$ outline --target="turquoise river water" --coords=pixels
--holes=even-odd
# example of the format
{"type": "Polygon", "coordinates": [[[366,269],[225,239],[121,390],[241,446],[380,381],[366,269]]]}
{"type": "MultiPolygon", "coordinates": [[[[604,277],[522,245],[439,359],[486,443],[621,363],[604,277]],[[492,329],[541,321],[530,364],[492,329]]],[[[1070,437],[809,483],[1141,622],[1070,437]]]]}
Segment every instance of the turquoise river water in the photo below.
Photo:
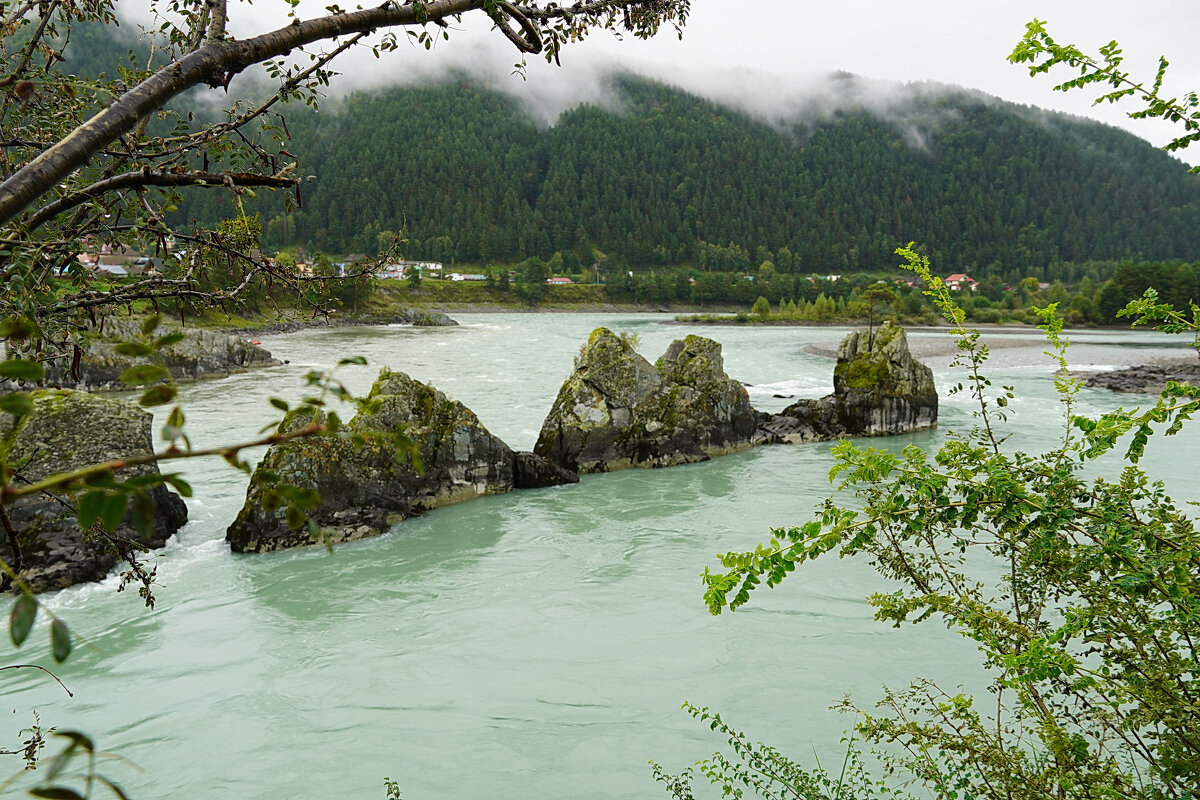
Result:
{"type": "MultiPolygon", "coordinates": [[[[702,605],[699,575],[719,551],[754,547],[775,526],[797,525],[828,492],[829,444],[761,448],[698,465],[587,476],[577,485],[484,498],[403,522],[385,536],[342,546],[248,556],[232,556],[222,537],[244,497],[246,478],[217,460],[179,466],[195,488],[188,525],[158,553],[158,607],[151,612],[109,580],[43,598],[84,640],[58,673],[76,696],[30,670],[6,672],[7,741],[38,712],[43,724],[88,731],[113,758],[99,766],[134,798],[384,798],[383,777],[397,779],[407,800],[665,797],[649,776],[648,758],[676,771],[711,752],[720,742],[679,709],[684,700],[718,709],[739,728],[797,757],[837,761],[840,734],[853,721],[826,709],[848,692],[864,703],[920,674],[953,685],[978,681],[973,647],[935,624],[898,630],[873,622],[864,596],[882,586],[867,564],[833,559],[806,566],[776,591],[764,590],[746,610],[713,618],[702,605]]],[[[182,387],[192,442],[197,448],[251,437],[274,416],[267,397],[299,398],[304,373],[350,355],[366,355],[370,366],[345,369],[346,384],[363,393],[382,364],[433,384],[474,410],[490,430],[518,449],[529,449],[579,346],[598,324],[640,335],[640,351],[653,361],[672,339],[694,331],[723,342],[726,372],[747,384],[756,407],[776,411],[791,401],[778,395],[817,397],[831,390],[833,361],[803,352],[807,344],[838,341],[846,329],[668,326],[661,315],[474,314],[454,328],[377,327],[312,330],[264,338],[264,345],[288,365],[182,387]]],[[[1018,390],[1007,429],[1017,447],[1036,451],[1062,433],[1062,425],[1042,341],[1034,331],[1022,346],[994,349],[992,376],[1018,390]]],[[[1182,342],[1150,333],[1083,332],[1073,335],[1072,361],[1081,367],[1111,367],[1183,352],[1182,342]]],[[[1145,463],[1182,499],[1194,499],[1200,436],[1193,430],[1155,445],[1145,463]]],[[[944,357],[932,359],[942,398],[940,431],[871,442],[878,446],[935,448],[948,429],[964,431],[972,424],[970,401],[947,393],[959,377],[944,357]]],[[[1148,399],[1084,389],[1080,410],[1098,412],[1148,399]]],[[[49,664],[41,623],[18,659],[49,664]]],[[[946,334],[913,333],[913,342],[946,334]]]]}

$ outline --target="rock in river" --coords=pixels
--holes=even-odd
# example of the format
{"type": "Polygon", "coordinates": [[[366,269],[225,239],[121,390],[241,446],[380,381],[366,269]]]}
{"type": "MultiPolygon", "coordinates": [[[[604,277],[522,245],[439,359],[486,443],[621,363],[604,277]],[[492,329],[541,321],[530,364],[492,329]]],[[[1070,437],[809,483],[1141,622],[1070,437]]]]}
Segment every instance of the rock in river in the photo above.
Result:
{"type": "Polygon", "coordinates": [[[763,415],[759,437],[765,443],[794,443],[833,439],[843,436],[884,436],[937,427],[938,397],[931,370],[911,356],[903,328],[889,321],[874,331],[856,330],[848,334],[839,345],[833,393],[817,400],[800,400],[777,415],[763,415]]]}
{"type": "MultiPolygon", "coordinates": [[[[51,475],[100,463],[145,454],[151,450],[151,414],[130,403],[68,390],[39,390],[31,393],[34,413],[20,418],[0,412],[0,446],[7,464],[23,464],[11,484],[15,487],[38,481],[51,475]]],[[[36,591],[52,590],[105,577],[119,561],[118,546],[93,533],[83,536],[76,518],[73,499],[33,495],[17,499],[7,506],[24,564],[20,576],[36,591]]],[[[134,531],[129,514],[113,538],[159,548],[187,519],[187,508],[179,497],[161,485],[149,491],[155,506],[153,530],[145,537],[134,531]]],[[[119,479],[158,472],[154,464],[145,464],[118,472],[119,479]]],[[[7,537],[0,532],[0,554],[11,565],[15,557],[7,537]]]]}
{"type": "MultiPolygon", "coordinates": [[[[426,510],[512,489],[572,482],[578,479],[526,454],[518,454],[487,430],[472,411],[439,391],[404,374],[383,369],[366,399],[376,407],[359,414],[336,435],[294,439],[271,446],[253,475],[244,507],[227,531],[227,539],[235,552],[263,552],[314,543],[307,530],[288,525],[286,510],[270,501],[270,488],[274,480],[320,493],[320,506],[311,516],[331,542],[347,541],[381,534],[397,521],[426,510]]],[[[294,431],[314,420],[318,412],[309,408],[289,412],[280,432],[294,431]]]]}
{"type": "Polygon", "coordinates": [[[577,357],[573,374],[566,379],[542,427],[534,452],[568,470],[582,474],[634,467],[659,467],[699,461],[749,447],[758,419],[743,386],[725,375],[720,344],[695,335],[673,342],[656,366],[635,352],[629,340],[603,327],[594,331],[577,357]]]}

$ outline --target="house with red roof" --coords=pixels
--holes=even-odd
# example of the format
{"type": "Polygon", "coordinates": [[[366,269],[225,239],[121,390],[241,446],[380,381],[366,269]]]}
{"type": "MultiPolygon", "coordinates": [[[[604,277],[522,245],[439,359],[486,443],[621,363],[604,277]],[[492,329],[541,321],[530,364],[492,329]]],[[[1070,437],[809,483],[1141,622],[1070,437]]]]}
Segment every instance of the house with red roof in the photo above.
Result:
{"type": "Polygon", "coordinates": [[[977,282],[968,275],[964,273],[957,273],[949,276],[944,280],[945,285],[951,290],[958,291],[965,289],[972,291],[976,290],[977,282]]]}

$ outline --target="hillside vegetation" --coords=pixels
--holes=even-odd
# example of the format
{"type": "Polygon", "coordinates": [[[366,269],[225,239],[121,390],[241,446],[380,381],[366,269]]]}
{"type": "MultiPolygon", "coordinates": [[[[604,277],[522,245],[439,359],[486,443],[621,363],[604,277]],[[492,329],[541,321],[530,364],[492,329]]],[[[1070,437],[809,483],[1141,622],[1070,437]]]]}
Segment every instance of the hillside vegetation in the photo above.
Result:
{"type": "MultiPolygon", "coordinates": [[[[1121,130],[963,92],[917,91],[899,118],[884,120],[865,110],[844,110],[811,125],[800,122],[785,130],[656,82],[628,76],[616,79],[617,110],[584,104],[565,113],[551,129],[539,130],[513,99],[463,82],[354,95],[315,114],[300,108],[289,114],[288,126],[302,170],[317,177],[302,193],[302,208],[284,217],[281,196],[243,203],[247,211],[261,211],[268,246],[306,245],[310,250],[373,253],[395,233],[406,232],[410,257],[471,264],[508,263],[570,251],[589,264],[599,250],[613,266],[645,267],[688,263],[703,269],[750,271],[769,259],[780,272],[825,273],[876,269],[891,262],[896,244],[916,239],[946,268],[1016,280],[1054,264],[1109,260],[1192,259],[1200,248],[1200,184],[1170,157],[1121,130]]],[[[236,212],[229,196],[215,193],[185,210],[205,222],[236,212]]]]}

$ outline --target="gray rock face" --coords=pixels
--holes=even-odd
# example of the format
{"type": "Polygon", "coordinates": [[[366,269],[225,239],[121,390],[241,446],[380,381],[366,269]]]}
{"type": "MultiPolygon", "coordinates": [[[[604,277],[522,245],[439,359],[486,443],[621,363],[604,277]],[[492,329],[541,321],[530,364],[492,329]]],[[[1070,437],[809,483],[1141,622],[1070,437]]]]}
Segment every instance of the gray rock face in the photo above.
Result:
{"type": "Polygon", "coordinates": [[[673,343],[655,367],[634,351],[628,341],[603,328],[594,331],[575,362],[575,372],[564,382],[540,433],[534,452],[566,469],[580,473],[600,472],[633,467],[659,467],[698,461],[749,447],[758,418],[743,387],[724,373],[720,344],[696,335],[673,343]]]}
{"type": "Polygon", "coordinates": [[[863,330],[852,331],[840,342],[834,376],[834,393],[818,400],[801,400],[777,415],[765,415],[760,422],[758,440],[764,443],[793,443],[834,439],[843,436],[883,436],[934,428],[937,422],[938,398],[931,370],[910,355],[904,330],[899,326],[887,321],[875,331],[873,337],[863,330]]]}
{"type": "MultiPolygon", "coordinates": [[[[31,393],[36,411],[18,422],[13,416],[0,412],[0,445],[9,464],[29,458],[12,485],[38,481],[47,476],[103,462],[145,454],[151,450],[151,415],[133,404],[67,390],[40,390],[31,393]]],[[[71,497],[69,506],[39,495],[17,499],[7,509],[16,531],[25,566],[20,575],[38,592],[104,578],[120,560],[116,547],[93,534],[81,534],[71,497]]],[[[154,531],[147,537],[140,537],[132,528],[129,515],[115,537],[158,548],[187,520],[187,509],[180,497],[160,485],[149,493],[155,505],[154,531]]],[[[120,471],[118,478],[127,478],[159,471],[150,463],[120,471]]],[[[15,558],[6,536],[0,533],[0,554],[11,564],[15,558]]]]}
{"type": "Polygon", "coordinates": [[[418,327],[425,326],[437,327],[442,326],[455,326],[459,324],[446,314],[442,312],[417,309],[405,309],[389,321],[400,322],[406,322],[418,327]]]}
{"type": "MultiPolygon", "coordinates": [[[[188,329],[162,325],[153,335],[158,336],[177,331],[185,334],[183,341],[162,348],[159,353],[164,365],[176,380],[184,381],[223,377],[257,367],[279,365],[267,350],[249,341],[247,337],[197,329],[188,329]]],[[[47,366],[46,381],[56,385],[90,391],[121,390],[130,388],[119,380],[121,373],[135,364],[149,363],[151,359],[126,357],[115,352],[115,348],[121,340],[134,340],[140,331],[140,322],[108,319],[105,324],[103,336],[92,336],[83,351],[79,363],[79,379],[73,380],[69,364],[56,363],[47,366]]]]}
{"type": "Polygon", "coordinates": [[[1106,389],[1117,392],[1158,394],[1163,391],[1168,381],[1187,382],[1194,386],[1200,383],[1200,364],[1193,360],[1172,363],[1135,366],[1108,372],[1088,373],[1083,376],[1088,387],[1106,389]]]}
{"type": "MultiPolygon", "coordinates": [[[[377,411],[357,415],[339,435],[297,439],[272,446],[253,475],[244,507],[227,531],[227,539],[235,552],[263,552],[314,543],[307,530],[289,528],[284,509],[264,507],[272,474],[286,483],[320,492],[321,507],[311,515],[334,543],[378,535],[400,520],[423,511],[487,495],[507,492],[518,487],[518,455],[486,429],[469,409],[438,391],[403,374],[384,369],[367,397],[379,403],[377,411]],[[356,447],[351,437],[363,434],[366,441],[356,447]]],[[[311,422],[315,412],[299,409],[284,419],[283,431],[295,430],[311,422]]],[[[567,475],[556,481],[543,469],[537,485],[570,482],[567,475]]],[[[522,479],[529,482],[537,464],[527,461],[522,479]]]]}
{"type": "Polygon", "coordinates": [[[533,489],[575,483],[579,482],[579,475],[560,467],[547,459],[528,451],[519,451],[515,454],[514,469],[514,489],[533,489]]]}

